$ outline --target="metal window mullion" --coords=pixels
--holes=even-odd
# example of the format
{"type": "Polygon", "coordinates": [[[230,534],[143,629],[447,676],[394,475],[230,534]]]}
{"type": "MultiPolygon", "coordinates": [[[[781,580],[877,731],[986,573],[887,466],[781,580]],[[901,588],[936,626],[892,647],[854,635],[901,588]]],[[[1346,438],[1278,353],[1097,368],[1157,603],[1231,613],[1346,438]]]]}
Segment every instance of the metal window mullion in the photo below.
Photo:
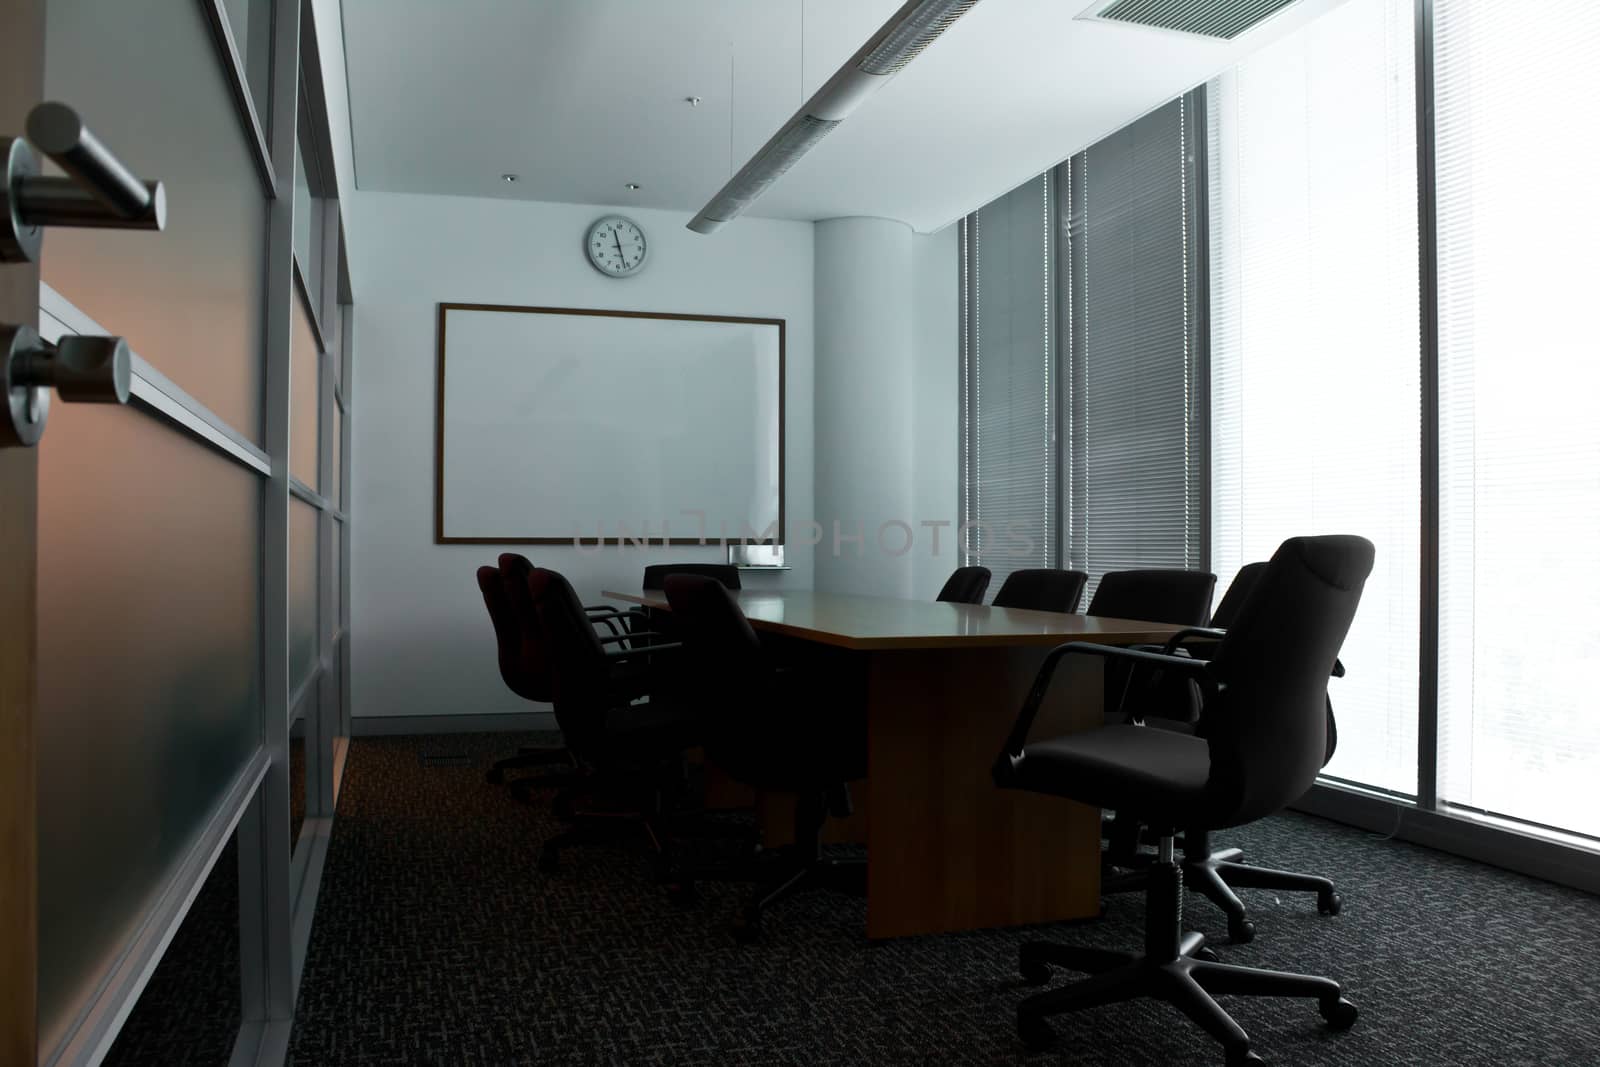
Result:
{"type": "Polygon", "coordinates": [[[1211,535],[1212,497],[1211,453],[1211,341],[1209,147],[1207,111],[1209,102],[1204,82],[1190,92],[1186,133],[1189,150],[1185,175],[1192,189],[1189,206],[1190,331],[1192,350],[1189,372],[1192,376],[1192,444],[1195,453],[1197,549],[1199,570],[1213,570],[1211,535]]]}
{"type": "Polygon", "coordinates": [[[1420,327],[1421,443],[1421,493],[1417,786],[1418,805],[1426,810],[1438,810],[1439,664],[1440,477],[1439,472],[1439,307],[1438,303],[1433,0],[1414,0],[1415,48],[1420,327]]]}
{"type": "Polygon", "coordinates": [[[262,594],[263,742],[271,762],[255,802],[240,827],[240,925],[243,1040],[249,1031],[286,1030],[294,1010],[290,874],[288,733],[290,709],[288,588],[290,483],[289,466],[290,373],[293,302],[296,298],[293,261],[294,207],[293,188],[300,0],[276,0],[273,22],[271,160],[277,188],[291,194],[274,196],[269,214],[265,347],[264,442],[272,472],[264,484],[262,594]]]}

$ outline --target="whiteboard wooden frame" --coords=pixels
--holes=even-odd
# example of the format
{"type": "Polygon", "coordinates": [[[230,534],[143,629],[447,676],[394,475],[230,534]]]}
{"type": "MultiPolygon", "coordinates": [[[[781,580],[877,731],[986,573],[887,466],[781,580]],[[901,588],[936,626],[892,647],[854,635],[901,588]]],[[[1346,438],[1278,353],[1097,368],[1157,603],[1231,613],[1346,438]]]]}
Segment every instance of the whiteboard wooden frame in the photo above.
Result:
{"type": "Polygon", "coordinates": [[[449,311],[471,311],[623,318],[771,326],[777,329],[778,347],[778,455],[778,514],[777,537],[759,543],[783,544],[786,524],[786,319],[770,318],[491,304],[442,302],[438,305],[434,455],[434,544],[533,545],[573,545],[590,546],[632,544],[677,546],[738,544],[743,540],[717,537],[668,537],[492,536],[448,536],[444,529],[444,470],[446,357],[447,351],[446,318],[449,311]]]}

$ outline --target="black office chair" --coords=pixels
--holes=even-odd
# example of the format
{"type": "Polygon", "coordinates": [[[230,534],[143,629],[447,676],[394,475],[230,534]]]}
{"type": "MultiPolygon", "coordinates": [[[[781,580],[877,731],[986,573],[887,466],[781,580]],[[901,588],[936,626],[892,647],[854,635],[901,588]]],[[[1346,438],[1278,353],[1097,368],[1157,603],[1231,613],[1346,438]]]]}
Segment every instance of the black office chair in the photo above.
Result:
{"type": "Polygon", "coordinates": [[[955,570],[939,592],[936,601],[971,604],[981,604],[992,574],[988,568],[980,566],[964,566],[955,570]]]}
{"type": "Polygon", "coordinates": [[[1355,1023],[1358,1011],[1332,979],[1222,964],[1204,945],[1203,934],[1182,931],[1182,873],[1173,856],[1174,835],[1183,828],[1211,830],[1240,825],[1268,816],[1300,797],[1313,783],[1324,761],[1326,681],[1354,615],[1375,554],[1371,543],[1357,536],[1293,538],[1280,546],[1211,660],[1081,643],[1061,645],[1050,652],[994,766],[995,783],[1130,812],[1159,832],[1159,856],[1148,883],[1143,954],[1033,942],[1020,949],[1021,974],[1034,985],[1049,981],[1051,964],[1090,973],[1090,978],[1027,998],[1018,1006],[1018,1034],[1032,1047],[1045,1047],[1053,1039],[1046,1017],[1139,997],[1169,1001],[1224,1045],[1229,1065],[1260,1062],[1245,1032],[1213,999],[1216,994],[1313,997],[1331,1028],[1344,1030],[1355,1023]],[[1160,668],[1194,679],[1204,691],[1203,737],[1119,723],[1030,743],[1028,735],[1056,665],[1066,654],[1083,654],[1160,668]]]}
{"type": "Polygon", "coordinates": [[[1208,572],[1172,569],[1139,569],[1110,572],[1103,575],[1085,615],[1157,622],[1188,626],[1204,626],[1207,622],[1216,578],[1208,572]]]}
{"type": "MultiPolygon", "coordinates": [[[[497,560],[498,568],[480,567],[476,576],[496,635],[497,656],[502,679],[514,693],[536,703],[548,703],[552,700],[553,683],[547,658],[534,634],[535,623],[526,583],[534,567],[526,557],[516,553],[501,553],[497,560]]],[[[536,788],[571,786],[576,765],[568,749],[564,746],[521,746],[517,755],[496,761],[485,776],[491,784],[504,784],[506,770],[562,765],[568,769],[554,775],[517,778],[512,784],[513,792],[524,799],[536,788]]],[[[599,605],[586,605],[584,611],[594,624],[605,626],[612,634],[621,633],[628,622],[645,618],[642,613],[599,605]]]]}
{"type": "Polygon", "coordinates": [[[567,579],[553,571],[534,567],[528,578],[528,591],[541,637],[551,654],[554,714],[570,749],[591,772],[592,791],[627,801],[622,811],[574,811],[574,827],[544,842],[539,868],[550,873],[559,867],[559,853],[570,846],[614,840],[620,830],[639,830],[654,851],[659,873],[669,870],[665,822],[670,804],[682,790],[684,751],[698,742],[691,718],[670,695],[673,675],[666,657],[680,647],[646,632],[599,636],[567,579]]]}
{"type": "Polygon", "coordinates": [[[642,587],[647,590],[662,590],[667,576],[674,574],[687,574],[713,578],[726,588],[738,591],[741,587],[740,571],[737,565],[705,563],[680,563],[676,564],[653,564],[645,566],[642,587]]]}
{"type": "MultiPolygon", "coordinates": [[[[1204,895],[1227,915],[1230,942],[1243,943],[1253,940],[1256,930],[1234,888],[1255,888],[1316,893],[1319,913],[1338,916],[1343,903],[1331,880],[1324,877],[1246,865],[1240,848],[1213,849],[1207,829],[1186,829],[1182,839],[1184,884],[1204,895]]],[[[1215,653],[1223,633],[1239,618],[1248,597],[1268,567],[1267,562],[1254,562],[1242,567],[1214,611],[1212,628],[1182,632],[1170,639],[1162,651],[1207,658],[1215,653]]],[[[1166,707],[1145,693],[1136,714],[1150,727],[1193,734],[1199,730],[1200,690],[1192,688],[1188,701],[1172,693],[1166,707]]],[[[1148,883],[1148,868],[1120,873],[1104,880],[1103,892],[1109,894],[1144,889],[1148,883]]],[[[1331,703],[1325,696],[1325,745],[1323,764],[1331,759],[1338,739],[1331,703]]],[[[1336,657],[1332,674],[1336,677],[1344,675],[1343,664],[1336,657]]]]}
{"type": "MultiPolygon", "coordinates": [[[[548,703],[552,697],[548,672],[538,670],[526,644],[523,624],[513,606],[506,576],[497,567],[481,566],[475,574],[496,636],[498,666],[502,679],[511,691],[529,701],[548,703]]],[[[537,776],[532,780],[535,786],[563,786],[572,784],[572,773],[576,768],[570,751],[563,745],[548,746],[523,746],[517,755],[496,761],[487,773],[487,780],[492,784],[503,784],[507,770],[558,765],[564,769],[554,776],[537,776]]]]}
{"type": "Polygon", "coordinates": [[[1065,613],[1077,612],[1087,580],[1087,575],[1084,571],[1042,568],[1017,570],[1008,575],[992,602],[993,606],[1065,613]]]}
{"type": "Polygon", "coordinates": [[[677,574],[666,579],[666,594],[686,645],[686,677],[694,679],[690,694],[701,714],[704,746],[708,760],[735,780],[759,790],[797,794],[793,845],[783,850],[755,877],[763,884],[734,920],[734,935],[747,942],[759,938],[761,916],[770,906],[804,888],[823,887],[860,894],[865,888],[865,865],[860,861],[824,860],[820,850],[820,830],[828,814],[849,814],[848,782],[864,777],[866,769],[866,728],[864,711],[827,692],[814,672],[787,671],[774,664],[732,596],[712,578],[677,574]]]}

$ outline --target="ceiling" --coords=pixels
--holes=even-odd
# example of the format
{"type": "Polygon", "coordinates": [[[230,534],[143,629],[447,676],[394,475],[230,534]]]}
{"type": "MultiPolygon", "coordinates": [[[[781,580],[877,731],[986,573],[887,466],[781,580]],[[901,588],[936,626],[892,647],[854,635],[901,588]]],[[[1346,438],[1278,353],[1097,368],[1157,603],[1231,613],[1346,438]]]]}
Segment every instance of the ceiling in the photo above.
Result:
{"type": "MultiPolygon", "coordinates": [[[[358,189],[649,207],[682,211],[686,222],[790,115],[901,5],[899,0],[342,0],[358,189]]],[[[901,219],[922,232],[938,229],[1341,2],[1304,0],[1233,42],[1078,19],[1091,0],[982,0],[773,186],[749,214],[794,219],[865,216],[901,219]]]]}

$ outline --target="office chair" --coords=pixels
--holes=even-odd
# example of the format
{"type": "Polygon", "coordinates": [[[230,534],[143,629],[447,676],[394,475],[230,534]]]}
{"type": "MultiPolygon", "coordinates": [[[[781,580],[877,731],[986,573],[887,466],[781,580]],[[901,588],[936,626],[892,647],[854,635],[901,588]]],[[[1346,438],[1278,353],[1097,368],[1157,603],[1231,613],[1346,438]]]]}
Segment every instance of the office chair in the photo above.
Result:
{"type": "MultiPolygon", "coordinates": [[[[1339,915],[1343,902],[1328,878],[1243,864],[1241,848],[1212,849],[1209,831],[1199,828],[1186,829],[1181,840],[1184,884],[1204,895],[1227,915],[1230,942],[1245,943],[1253,939],[1256,930],[1234,888],[1256,888],[1317,893],[1317,909],[1324,915],[1339,915]]],[[[1185,631],[1172,637],[1161,651],[1167,654],[1184,654],[1207,659],[1214,653],[1224,632],[1239,618],[1245,601],[1269,566],[1264,561],[1243,566],[1216,607],[1212,628],[1185,631]]],[[[1199,691],[1189,683],[1189,695],[1166,694],[1170,699],[1164,702],[1145,693],[1136,714],[1150,727],[1193,734],[1198,731],[1199,691]]],[[[1143,889],[1148,883],[1148,867],[1117,874],[1105,880],[1102,891],[1107,894],[1143,889]]],[[[1323,766],[1331,759],[1337,742],[1337,732],[1330,701],[1325,697],[1325,742],[1323,766]]],[[[1336,678],[1344,674],[1343,664],[1336,657],[1332,673],[1336,678]]]]}
{"type": "Polygon", "coordinates": [[[551,873],[559,867],[559,853],[568,847],[614,839],[620,830],[637,829],[653,849],[660,872],[667,870],[665,819],[669,801],[682,784],[684,751],[697,743],[691,720],[670,697],[670,667],[663,659],[680,647],[647,632],[600,636],[566,578],[553,571],[535,567],[528,576],[528,591],[539,633],[551,654],[554,712],[569,748],[590,771],[594,790],[631,801],[631,805],[618,812],[575,811],[573,828],[545,841],[538,868],[551,873]]]}
{"type": "Polygon", "coordinates": [[[737,590],[741,588],[740,572],[736,564],[682,563],[678,564],[653,564],[645,566],[642,588],[648,590],[659,590],[664,588],[663,582],[670,574],[687,574],[713,578],[729,590],[737,590]]]}
{"type": "Polygon", "coordinates": [[[1109,572],[1103,575],[1086,611],[1086,615],[1166,623],[1187,626],[1204,626],[1208,621],[1211,597],[1215,586],[1215,575],[1206,572],[1171,569],[1140,569],[1109,572]]]}
{"type": "Polygon", "coordinates": [[[1042,568],[1018,570],[1008,575],[992,602],[993,606],[1067,613],[1073,613],[1077,611],[1088,576],[1084,571],[1042,568]]]}
{"type": "MultiPolygon", "coordinates": [[[[528,700],[547,704],[551,698],[549,672],[540,670],[528,653],[522,622],[513,606],[506,576],[496,567],[482,566],[477,569],[476,578],[491,620],[496,640],[498,665],[502,679],[511,691],[528,700]]],[[[496,761],[487,773],[487,780],[492,784],[503,784],[506,770],[561,765],[569,772],[576,769],[570,752],[562,745],[549,746],[523,746],[517,755],[496,761]]],[[[552,776],[537,776],[533,781],[540,786],[572,784],[572,774],[563,772],[552,776]]]]}
{"type": "Polygon", "coordinates": [[[702,715],[703,742],[708,759],[734,779],[757,790],[797,793],[793,845],[777,851],[766,872],[754,872],[760,887],[734,920],[733,933],[741,942],[759,939],[762,914],[777,902],[805,888],[824,887],[860,894],[865,888],[864,862],[824,860],[820,850],[820,830],[828,814],[849,815],[848,782],[864,777],[866,769],[866,731],[864,709],[844,703],[817,683],[818,674],[776,667],[729,591],[710,578],[679,574],[667,578],[665,592],[685,639],[687,676],[696,680],[692,694],[702,715]]]}
{"type": "Polygon", "coordinates": [[[1022,945],[1019,962],[1023,978],[1036,985],[1049,981],[1051,965],[1087,972],[1092,977],[1026,998],[1017,1009],[1019,1036],[1033,1048],[1045,1047],[1053,1039],[1046,1017],[1143,996],[1167,1000],[1224,1045],[1228,1064],[1260,1063],[1244,1030],[1212,999],[1218,994],[1314,997],[1331,1029],[1353,1026],[1358,1011],[1332,979],[1222,964],[1205,945],[1203,934],[1182,931],[1182,870],[1174,859],[1174,835],[1184,828],[1211,830],[1242,825],[1270,815],[1300,797],[1313,784],[1325,754],[1325,682],[1353,618],[1375,554],[1370,541],[1350,536],[1291,538],[1278,549],[1210,660],[1081,643],[1060,645],[1049,653],[993,769],[996,784],[1132,813],[1159,834],[1159,854],[1149,879],[1142,954],[1033,942],[1022,945]],[[1031,743],[1027,737],[1059,660],[1072,653],[1164,669],[1195,680],[1204,694],[1203,737],[1119,723],[1031,743]]]}
{"type": "Polygon", "coordinates": [[[992,574],[988,568],[980,566],[965,566],[956,569],[936,596],[936,601],[971,604],[981,604],[992,574]]]}
{"type": "MultiPolygon", "coordinates": [[[[550,703],[553,684],[547,656],[534,636],[534,622],[527,594],[527,578],[534,568],[529,560],[518,553],[500,553],[497,568],[479,567],[476,577],[496,635],[498,660],[502,678],[514,693],[536,703],[550,703]]],[[[506,770],[564,764],[573,772],[577,766],[565,746],[521,746],[517,755],[496,761],[485,776],[489,784],[503,784],[506,770]]],[[[619,626],[633,618],[643,618],[639,613],[596,604],[583,608],[590,618],[615,633],[621,632],[619,626]]],[[[566,772],[555,775],[520,778],[512,783],[513,792],[523,799],[534,789],[553,786],[564,787],[574,784],[574,775],[566,772]]],[[[564,806],[564,798],[558,798],[558,807],[564,806]]]]}

